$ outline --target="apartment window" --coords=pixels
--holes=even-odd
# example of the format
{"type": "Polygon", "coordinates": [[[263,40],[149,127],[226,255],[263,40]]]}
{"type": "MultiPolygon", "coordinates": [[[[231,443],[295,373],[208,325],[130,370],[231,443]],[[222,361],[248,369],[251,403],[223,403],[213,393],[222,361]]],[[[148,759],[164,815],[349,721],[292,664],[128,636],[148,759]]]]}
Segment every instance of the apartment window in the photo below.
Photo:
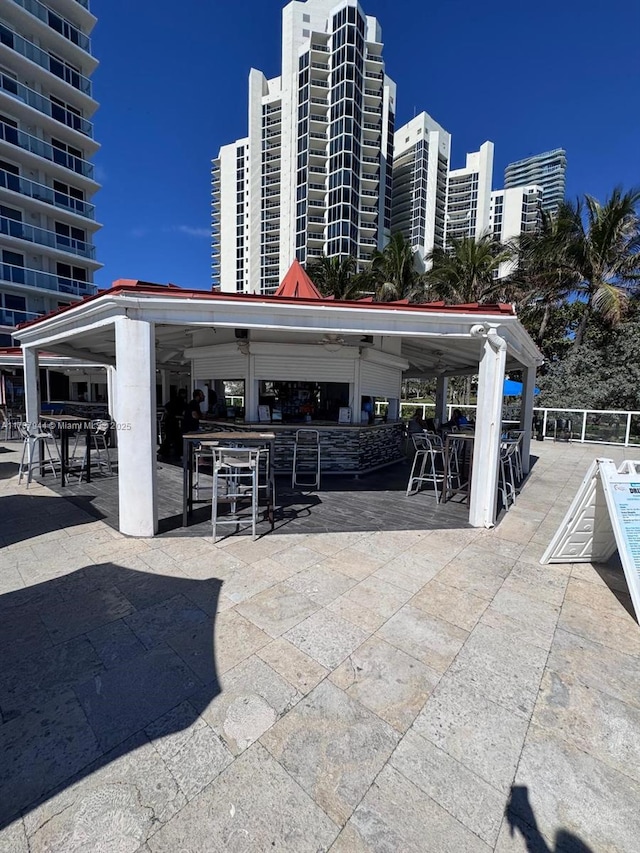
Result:
{"type": "Polygon", "coordinates": [[[51,143],[53,149],[53,160],[58,164],[77,172],[81,172],[82,168],[83,152],[73,146],[69,145],[62,141],[52,138],[51,143]]]}
{"type": "Polygon", "coordinates": [[[53,74],[71,85],[75,88],[80,89],[81,75],[80,70],[54,54],[49,52],[49,69],[53,74]]]}
{"type": "Polygon", "coordinates": [[[19,167],[13,164],[3,160],[0,160],[0,186],[17,192],[20,190],[19,173],[20,175],[19,167]]]}
{"type": "Polygon", "coordinates": [[[50,94],[49,98],[51,103],[51,114],[53,118],[79,131],[83,132],[82,123],[82,115],[81,111],[50,94]]]}
{"type": "Polygon", "coordinates": [[[303,29],[302,32],[303,37],[307,38],[310,36],[310,32],[309,29],[303,29]]]}
{"type": "Polygon", "coordinates": [[[303,22],[308,23],[310,22],[310,15],[305,13],[304,15],[303,13],[303,22]]]}
{"type": "Polygon", "coordinates": [[[84,230],[61,222],[55,222],[55,232],[57,236],[57,246],[85,249],[86,234],[84,230]]]}
{"type": "Polygon", "coordinates": [[[87,273],[86,269],[72,265],[58,262],[56,265],[56,273],[58,277],[63,278],[67,280],[71,280],[83,282],[87,282],[87,273]]]}
{"type": "Polygon", "coordinates": [[[70,23],[47,8],[48,19],[48,23],[50,27],[61,34],[70,41],[78,45],[80,44],[80,31],[70,23]]]}
{"type": "Polygon", "coordinates": [[[10,143],[17,145],[18,143],[18,122],[2,114],[0,114],[0,138],[1,138],[10,143]]]}
{"type": "Polygon", "coordinates": [[[24,269],[25,265],[25,259],[23,254],[7,250],[2,250],[2,279],[17,283],[24,283],[25,279],[24,269]]]}
{"type": "Polygon", "coordinates": [[[3,68],[0,71],[0,86],[6,91],[14,95],[18,96],[18,83],[17,76],[3,68]]]}
{"type": "Polygon", "coordinates": [[[60,205],[74,209],[80,212],[84,212],[84,201],[85,195],[83,191],[54,179],[53,184],[55,202],[60,205]]]}

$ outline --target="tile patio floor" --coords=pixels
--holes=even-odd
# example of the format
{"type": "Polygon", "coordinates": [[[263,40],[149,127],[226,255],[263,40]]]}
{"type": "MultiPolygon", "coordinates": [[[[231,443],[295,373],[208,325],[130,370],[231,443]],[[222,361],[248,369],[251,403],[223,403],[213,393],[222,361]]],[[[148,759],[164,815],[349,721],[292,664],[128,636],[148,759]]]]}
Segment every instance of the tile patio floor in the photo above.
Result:
{"type": "Polygon", "coordinates": [[[217,546],[199,536],[131,540],[45,487],[16,487],[16,444],[0,453],[0,767],[0,853],[252,853],[266,851],[301,853],[473,853],[477,851],[638,852],[640,833],[640,637],[620,568],[583,565],[540,566],[538,561],[594,456],[625,457],[624,449],[535,443],[532,451],[540,457],[517,504],[494,531],[467,529],[376,530],[229,538],[217,546]]]}

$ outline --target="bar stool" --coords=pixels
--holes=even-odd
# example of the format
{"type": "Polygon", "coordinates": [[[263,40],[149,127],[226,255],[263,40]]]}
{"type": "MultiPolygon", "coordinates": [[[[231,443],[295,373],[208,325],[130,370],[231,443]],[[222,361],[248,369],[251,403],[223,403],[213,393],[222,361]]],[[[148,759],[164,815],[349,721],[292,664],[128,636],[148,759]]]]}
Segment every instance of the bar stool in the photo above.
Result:
{"type": "Polygon", "coordinates": [[[256,529],[259,499],[258,494],[258,477],[260,450],[256,448],[236,447],[218,447],[213,447],[212,532],[214,544],[217,540],[217,525],[233,524],[237,529],[242,522],[249,521],[252,529],[252,539],[256,539],[256,529]],[[218,518],[218,509],[221,497],[230,505],[231,517],[218,518]],[[238,501],[250,500],[250,515],[239,516],[237,512],[238,501]]]}
{"type": "Polygon", "coordinates": [[[421,489],[423,483],[429,483],[433,485],[436,500],[439,504],[441,488],[445,478],[444,449],[435,445],[425,434],[414,434],[412,438],[416,452],[409,478],[406,492],[407,496],[416,495],[421,489]]]}
{"type": "Polygon", "coordinates": [[[23,441],[23,446],[19,470],[19,477],[18,484],[21,484],[23,476],[27,474],[27,489],[32,480],[33,470],[41,466],[46,470],[47,466],[51,469],[52,475],[56,475],[55,463],[60,464],[60,456],[56,440],[50,430],[31,430],[26,423],[20,423],[18,429],[23,441]],[[39,443],[42,449],[42,460],[35,458],[35,450],[39,443]],[[55,454],[52,450],[52,444],[55,454]]]}
{"type": "Polygon", "coordinates": [[[320,448],[319,431],[311,429],[298,429],[296,433],[293,456],[292,477],[292,488],[300,487],[309,489],[320,489],[320,448]],[[299,479],[300,475],[304,477],[314,476],[312,482],[304,482],[299,479]]]}
{"type": "Polygon", "coordinates": [[[516,502],[516,477],[514,457],[518,446],[518,442],[511,442],[502,445],[500,450],[499,463],[499,467],[498,488],[501,493],[504,508],[507,512],[512,504],[516,502]]]}
{"type": "MultiPolygon", "coordinates": [[[[113,475],[112,464],[109,456],[108,445],[108,435],[111,428],[111,424],[110,420],[98,419],[91,423],[90,430],[91,432],[90,437],[91,447],[96,450],[96,460],[99,470],[105,469],[109,475],[113,475]]],[[[82,481],[83,473],[91,463],[90,455],[85,445],[82,467],[80,471],[79,480],[82,481]]],[[[78,434],[76,434],[76,446],[74,449],[74,457],[78,442],[78,434]]]]}

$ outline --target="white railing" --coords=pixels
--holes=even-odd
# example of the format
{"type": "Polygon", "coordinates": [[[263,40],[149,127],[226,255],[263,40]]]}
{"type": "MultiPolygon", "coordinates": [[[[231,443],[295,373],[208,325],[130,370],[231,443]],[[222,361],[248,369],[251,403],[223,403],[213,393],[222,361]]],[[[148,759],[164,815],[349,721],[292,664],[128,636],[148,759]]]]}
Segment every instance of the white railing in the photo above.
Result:
{"type": "MultiPolygon", "coordinates": [[[[616,410],[598,410],[567,408],[534,407],[534,435],[541,439],[553,439],[556,428],[556,421],[561,420],[570,422],[569,430],[572,440],[584,443],[594,443],[613,444],[625,446],[640,446],[640,411],[616,410]]],[[[400,405],[401,418],[409,418],[417,408],[424,419],[435,417],[435,404],[404,401],[400,405]]],[[[503,410],[503,423],[514,424],[519,422],[519,406],[505,406],[503,410]]],[[[476,405],[447,404],[447,419],[451,418],[454,409],[459,409],[468,416],[475,417],[476,405]]],[[[387,403],[379,400],[376,404],[376,414],[383,415],[387,408],[387,403]]]]}

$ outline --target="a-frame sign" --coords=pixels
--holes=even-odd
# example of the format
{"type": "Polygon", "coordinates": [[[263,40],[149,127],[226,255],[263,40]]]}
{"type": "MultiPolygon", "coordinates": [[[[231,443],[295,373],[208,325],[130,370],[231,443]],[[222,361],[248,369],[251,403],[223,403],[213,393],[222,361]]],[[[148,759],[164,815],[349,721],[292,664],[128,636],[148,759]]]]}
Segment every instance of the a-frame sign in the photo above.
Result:
{"type": "Polygon", "coordinates": [[[540,561],[542,563],[605,562],[618,550],[637,619],[640,621],[640,461],[625,460],[618,469],[612,459],[597,459],[590,467],[564,519],[540,561]]]}

